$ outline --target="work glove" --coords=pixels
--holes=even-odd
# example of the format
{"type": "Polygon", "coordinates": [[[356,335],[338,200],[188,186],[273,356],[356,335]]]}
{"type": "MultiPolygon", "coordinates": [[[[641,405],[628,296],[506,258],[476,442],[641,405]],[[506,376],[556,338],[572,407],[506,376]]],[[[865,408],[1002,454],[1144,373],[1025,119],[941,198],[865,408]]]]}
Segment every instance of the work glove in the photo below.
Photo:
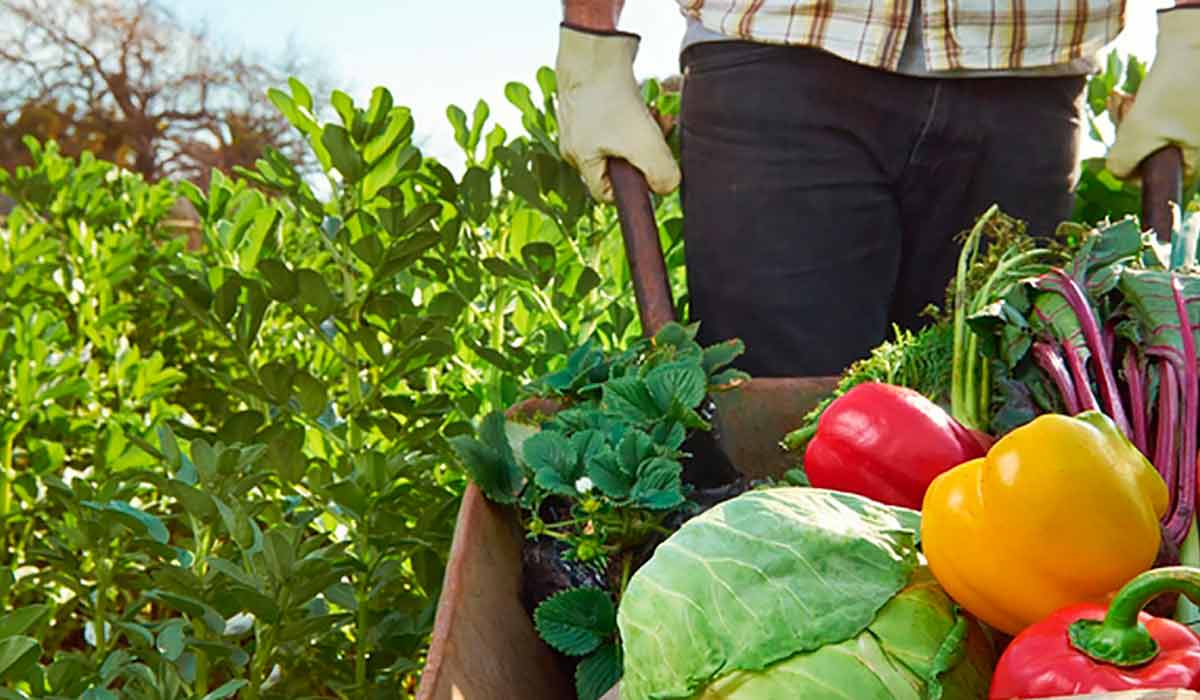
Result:
{"type": "Polygon", "coordinates": [[[1200,163],[1200,90],[1196,86],[1196,73],[1200,66],[1200,8],[1179,8],[1158,13],[1157,55],[1137,93],[1132,107],[1117,128],[1117,138],[1107,157],[1107,168],[1120,178],[1127,178],[1135,174],[1143,159],[1165,146],[1177,146],[1182,152],[1186,171],[1193,174],[1200,163]]]}
{"type": "Polygon", "coordinates": [[[561,28],[556,67],[559,102],[558,116],[561,156],[578,169],[593,197],[606,203],[613,200],[611,182],[607,174],[607,157],[623,157],[644,174],[651,189],[659,194],[667,194],[679,186],[680,172],[662,132],[643,100],[633,73],[633,64],[639,42],[638,35],[619,32],[597,32],[574,28],[564,24],[561,28]]]}

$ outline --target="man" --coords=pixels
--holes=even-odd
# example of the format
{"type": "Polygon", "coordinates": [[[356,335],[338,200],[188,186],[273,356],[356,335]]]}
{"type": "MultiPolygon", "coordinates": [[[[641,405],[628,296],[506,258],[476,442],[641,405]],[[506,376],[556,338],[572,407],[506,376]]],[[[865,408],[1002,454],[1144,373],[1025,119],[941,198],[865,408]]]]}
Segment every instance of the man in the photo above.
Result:
{"type": "MultiPolygon", "coordinates": [[[[702,343],[740,336],[748,347],[740,367],[755,376],[834,375],[888,336],[892,324],[917,328],[928,303],[941,304],[959,252],[953,238],[993,203],[1030,224],[1031,233],[1046,234],[1071,213],[1087,74],[1096,69],[1098,53],[1123,30],[1125,0],[678,0],[688,22],[682,55],[682,197],[691,318],[700,322],[702,343]]],[[[680,185],[680,173],[655,123],[640,100],[632,70],[639,37],[616,30],[623,0],[565,0],[557,64],[562,155],[579,168],[594,197],[612,201],[604,163],[608,156],[622,156],[643,172],[653,190],[664,195],[680,185]]],[[[1157,57],[1108,157],[1109,168],[1120,177],[1134,177],[1142,159],[1167,144],[1182,148],[1189,173],[1200,159],[1200,0],[1178,0],[1174,9],[1160,12],[1157,57]]]]}

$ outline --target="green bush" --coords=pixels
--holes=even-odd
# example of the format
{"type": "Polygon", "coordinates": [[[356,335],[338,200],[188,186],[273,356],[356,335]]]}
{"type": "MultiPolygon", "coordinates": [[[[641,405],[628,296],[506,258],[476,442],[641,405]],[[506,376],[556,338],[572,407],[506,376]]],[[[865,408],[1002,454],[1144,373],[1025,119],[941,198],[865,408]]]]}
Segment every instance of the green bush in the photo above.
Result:
{"type": "MultiPolygon", "coordinates": [[[[506,89],[528,132],[513,139],[488,121],[488,106],[447,112],[469,166],[460,178],[413,146],[411,113],[380,88],[365,107],[336,91],[330,99],[338,120],[320,124],[311,96],[299,82],[269,97],[306,138],[325,171],[324,197],[276,152],[233,179],[214,172],[209,189],[150,183],[88,156],[73,162],[48,144],[29,143],[34,164],[0,176],[0,190],[18,203],[0,231],[0,456],[0,557],[0,698],[378,698],[411,695],[426,649],[464,477],[447,442],[480,416],[515,402],[522,384],[562,364],[560,356],[590,336],[617,346],[639,334],[614,213],[594,206],[577,175],[557,155],[552,72],[539,72],[540,98],[516,82],[506,89]],[[181,195],[198,211],[202,246],[192,251],[166,220],[181,195]]],[[[677,198],[658,202],[677,284],[682,285],[677,198]]]]}

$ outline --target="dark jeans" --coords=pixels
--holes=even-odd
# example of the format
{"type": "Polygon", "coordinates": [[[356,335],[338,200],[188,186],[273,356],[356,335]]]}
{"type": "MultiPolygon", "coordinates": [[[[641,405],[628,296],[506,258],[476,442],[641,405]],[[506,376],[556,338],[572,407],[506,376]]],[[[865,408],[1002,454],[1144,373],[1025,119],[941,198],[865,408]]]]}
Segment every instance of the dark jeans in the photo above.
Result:
{"type": "Polygon", "coordinates": [[[995,202],[1008,214],[1027,221],[1031,233],[1048,234],[1071,213],[1085,85],[1083,77],[1048,78],[922,79],[863,67],[813,49],[731,42],[695,45],[685,52],[681,119],[684,229],[691,320],[700,321],[700,340],[705,344],[737,336],[748,347],[738,366],[756,376],[835,375],[890,335],[892,323],[914,329],[926,323],[920,312],[931,302],[942,307],[960,248],[954,238],[995,202]]]}

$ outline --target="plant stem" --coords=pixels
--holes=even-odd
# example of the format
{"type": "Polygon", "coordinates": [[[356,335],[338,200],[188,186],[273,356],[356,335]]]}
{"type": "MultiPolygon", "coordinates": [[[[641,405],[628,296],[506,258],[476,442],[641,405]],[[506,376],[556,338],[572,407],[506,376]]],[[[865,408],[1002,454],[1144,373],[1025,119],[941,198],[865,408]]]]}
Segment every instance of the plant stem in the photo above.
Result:
{"type": "MultiPolygon", "coordinates": [[[[501,352],[504,346],[504,311],[508,296],[506,288],[499,288],[496,292],[491,322],[491,329],[490,348],[497,352],[501,352]]],[[[489,371],[489,378],[488,385],[492,394],[491,401],[493,410],[502,410],[504,406],[502,389],[500,379],[502,372],[498,367],[492,366],[489,371]]]]}
{"type": "Polygon", "coordinates": [[[249,683],[244,690],[246,700],[258,700],[262,684],[265,680],[264,671],[270,662],[273,651],[274,628],[270,626],[260,627],[257,621],[255,627],[256,645],[254,658],[251,664],[249,683]]]}
{"type": "Polygon", "coordinates": [[[1148,412],[1144,372],[1135,347],[1131,345],[1126,351],[1124,361],[1124,370],[1129,396],[1134,445],[1144,455],[1149,455],[1147,411],[1148,412]]]}
{"type": "Polygon", "coordinates": [[[364,519],[359,525],[360,553],[366,570],[361,574],[356,592],[355,670],[355,686],[359,697],[365,700],[368,696],[367,676],[368,636],[370,620],[369,611],[369,596],[373,567],[369,564],[368,551],[369,544],[364,519]]]}
{"type": "Polygon", "coordinates": [[[107,553],[101,552],[94,560],[97,581],[94,593],[95,599],[93,622],[96,645],[96,657],[101,665],[108,655],[107,620],[107,592],[111,584],[110,580],[111,572],[108,566],[107,553]]]}
{"type": "Polygon", "coordinates": [[[20,421],[10,429],[11,431],[6,435],[4,445],[2,468],[0,472],[0,522],[4,522],[12,510],[12,484],[17,479],[14,458],[16,436],[24,429],[24,421],[20,421]]]}
{"type": "Polygon", "coordinates": [[[975,420],[973,405],[970,401],[967,389],[970,380],[969,373],[971,365],[967,335],[966,317],[968,312],[967,285],[967,275],[977,256],[984,228],[1000,209],[994,204],[979,219],[968,236],[959,257],[955,280],[955,289],[953,327],[953,354],[951,388],[951,412],[954,418],[968,427],[977,429],[981,428],[975,420]]]}
{"type": "Polygon", "coordinates": [[[1159,595],[1170,592],[1179,592],[1193,601],[1200,601],[1200,574],[1192,567],[1175,566],[1156,569],[1140,574],[1123,587],[1112,600],[1103,621],[1089,620],[1078,620],[1070,625],[1069,635],[1072,647],[1096,661],[1119,666],[1137,666],[1154,659],[1159,651],[1157,643],[1138,619],[1143,607],[1159,595]]]}
{"type": "MultiPolygon", "coordinates": [[[[203,579],[207,570],[207,560],[210,544],[210,531],[194,516],[188,515],[195,543],[195,557],[194,566],[196,574],[203,579]]],[[[198,650],[196,656],[196,665],[194,687],[196,695],[202,697],[209,692],[209,667],[207,653],[198,650]]],[[[203,641],[208,638],[208,630],[202,617],[196,617],[192,622],[196,639],[203,641]]],[[[212,630],[219,633],[224,630],[212,630]]]]}

